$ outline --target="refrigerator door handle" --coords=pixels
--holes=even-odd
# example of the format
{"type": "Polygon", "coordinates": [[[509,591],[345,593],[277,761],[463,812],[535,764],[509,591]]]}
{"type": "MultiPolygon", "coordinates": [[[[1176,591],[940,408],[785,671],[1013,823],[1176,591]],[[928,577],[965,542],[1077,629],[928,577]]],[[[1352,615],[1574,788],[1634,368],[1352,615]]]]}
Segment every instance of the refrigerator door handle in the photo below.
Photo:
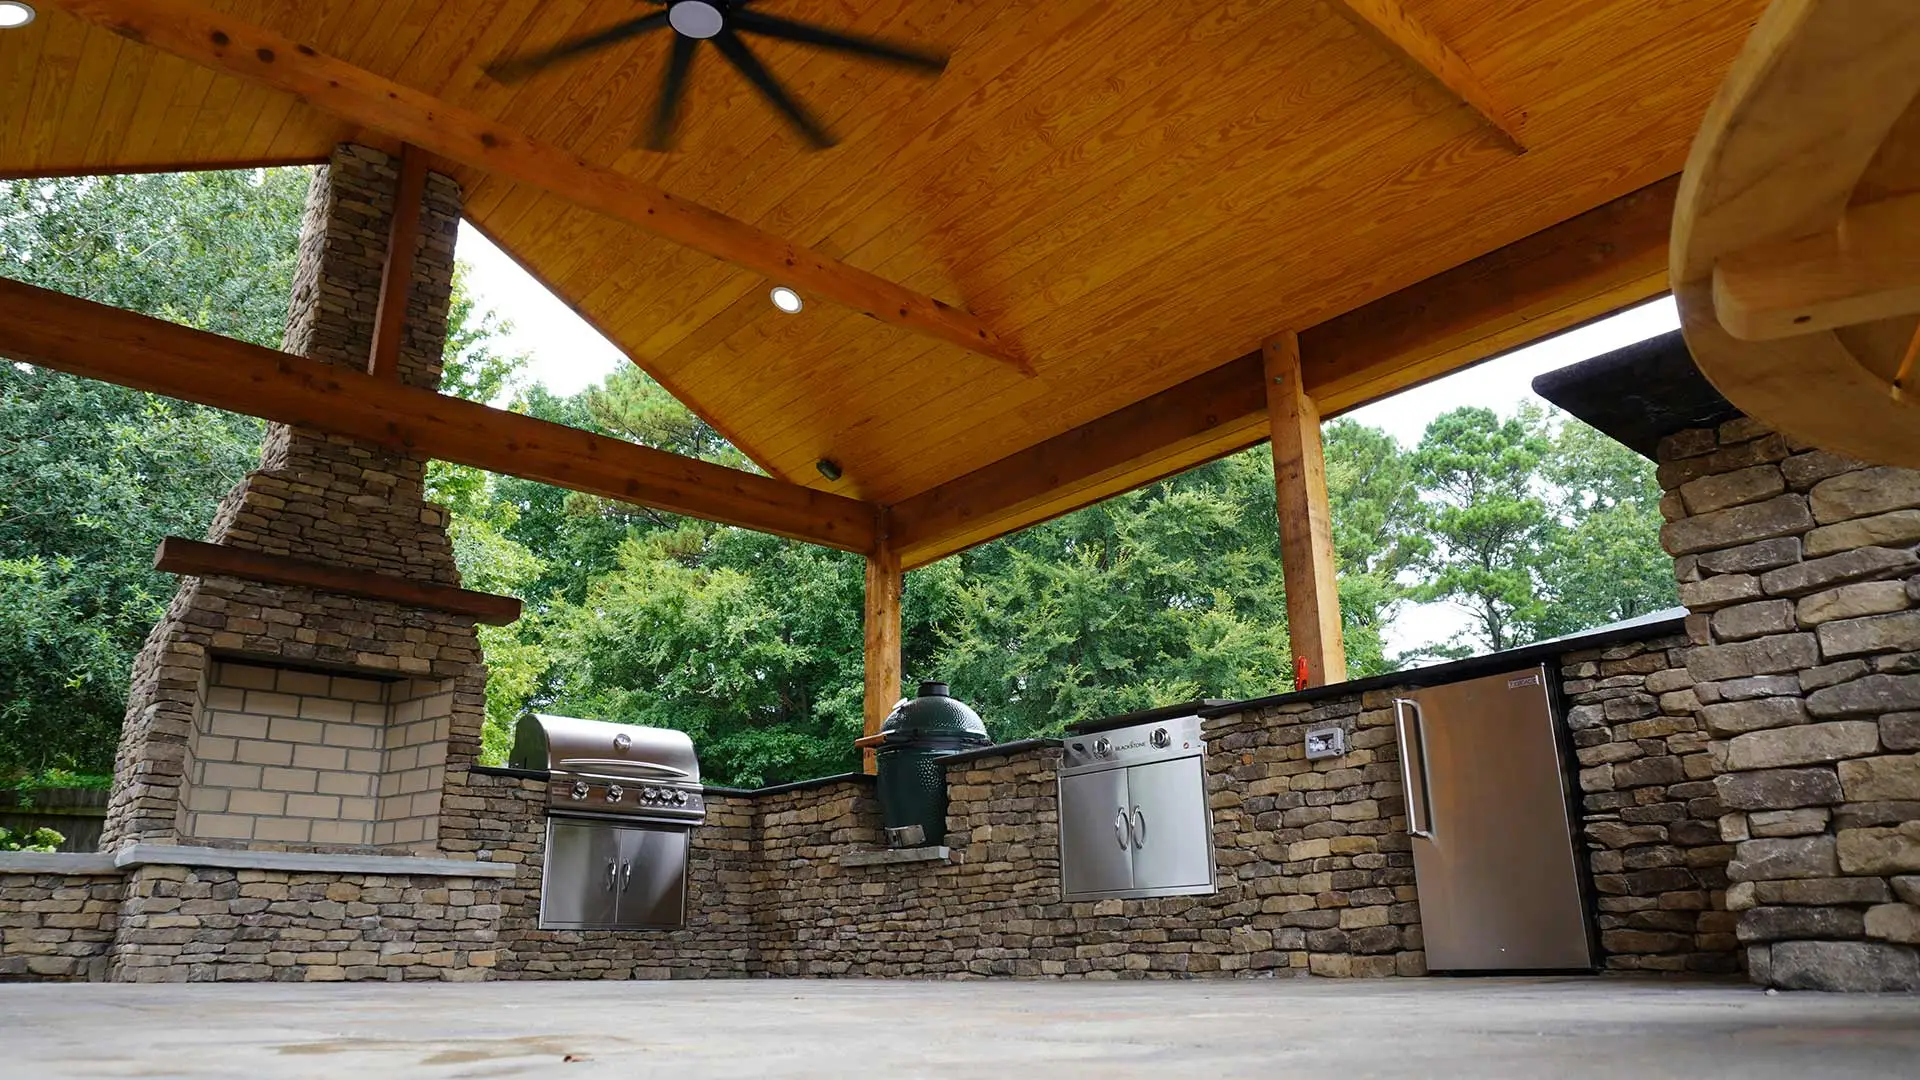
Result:
{"type": "Polygon", "coordinates": [[[1430,777],[1424,740],[1424,719],[1419,704],[1412,699],[1394,698],[1393,705],[1396,733],[1399,739],[1403,793],[1407,808],[1409,834],[1413,837],[1430,840],[1434,839],[1430,794],[1430,777]],[[1417,742],[1419,752],[1421,784],[1418,801],[1414,796],[1412,756],[1417,742]],[[1421,812],[1416,815],[1416,804],[1421,812]],[[1420,824],[1423,817],[1426,824],[1420,824]]]}

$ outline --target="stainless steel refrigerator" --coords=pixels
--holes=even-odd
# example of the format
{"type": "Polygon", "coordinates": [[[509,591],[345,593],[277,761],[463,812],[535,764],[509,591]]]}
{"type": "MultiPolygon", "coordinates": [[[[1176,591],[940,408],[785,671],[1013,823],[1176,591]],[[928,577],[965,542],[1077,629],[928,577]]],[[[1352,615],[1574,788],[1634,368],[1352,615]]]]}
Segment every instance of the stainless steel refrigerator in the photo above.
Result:
{"type": "Polygon", "coordinates": [[[1428,969],[1438,972],[1564,971],[1592,968],[1592,942],[1575,851],[1566,775],[1544,666],[1420,690],[1395,700],[1394,709],[1428,969]]]}

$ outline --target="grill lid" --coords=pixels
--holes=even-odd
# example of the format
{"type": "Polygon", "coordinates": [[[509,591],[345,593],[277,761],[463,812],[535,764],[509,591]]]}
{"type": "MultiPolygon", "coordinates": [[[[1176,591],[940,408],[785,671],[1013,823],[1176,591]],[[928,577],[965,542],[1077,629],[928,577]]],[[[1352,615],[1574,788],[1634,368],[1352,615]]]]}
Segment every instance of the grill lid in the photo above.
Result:
{"type": "Polygon", "coordinates": [[[700,778],[699,764],[691,738],[681,731],[544,714],[529,714],[519,722],[508,764],[515,768],[647,781],[698,785],[700,778]]]}
{"type": "Polygon", "coordinates": [[[948,685],[934,680],[920,683],[917,697],[910,699],[903,699],[885,719],[880,730],[884,744],[890,746],[933,739],[953,742],[961,746],[988,745],[991,739],[982,720],[970,707],[950,696],[948,685]]]}

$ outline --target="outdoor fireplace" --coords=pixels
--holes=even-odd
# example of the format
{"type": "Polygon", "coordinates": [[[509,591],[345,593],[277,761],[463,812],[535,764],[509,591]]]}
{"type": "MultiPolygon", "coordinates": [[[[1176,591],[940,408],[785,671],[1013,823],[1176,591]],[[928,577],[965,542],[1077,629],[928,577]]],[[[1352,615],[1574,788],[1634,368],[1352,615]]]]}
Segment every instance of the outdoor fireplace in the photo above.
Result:
{"type": "MultiPolygon", "coordinates": [[[[472,602],[498,600],[461,590],[443,510],[425,500],[425,460],[353,440],[272,424],[260,463],[222,502],[204,544],[169,539],[156,565],[182,575],[179,591],[136,662],[103,845],[109,850],[130,841],[264,849],[426,852],[435,849],[448,768],[469,765],[478,753],[485,683],[472,602]]],[[[386,258],[399,163],[377,150],[345,145],[315,174],[306,209],[284,348],[358,370],[367,366],[390,267],[386,258]]],[[[461,193],[446,176],[427,175],[406,298],[406,321],[392,377],[417,387],[438,385],[461,193]]]]}

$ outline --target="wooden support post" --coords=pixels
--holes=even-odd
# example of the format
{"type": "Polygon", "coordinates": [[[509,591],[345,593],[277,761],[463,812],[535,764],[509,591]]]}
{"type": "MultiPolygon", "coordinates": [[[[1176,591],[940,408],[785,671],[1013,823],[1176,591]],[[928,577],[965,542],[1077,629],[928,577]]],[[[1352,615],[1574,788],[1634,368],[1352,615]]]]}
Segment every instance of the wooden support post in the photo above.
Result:
{"type": "MultiPolygon", "coordinates": [[[[867,560],[864,613],[864,642],[865,672],[863,737],[875,735],[900,697],[902,678],[901,604],[903,577],[899,555],[887,536],[883,510],[879,541],[867,560]]],[[[870,774],[876,772],[876,750],[870,747],[863,750],[863,769],[870,774]]]]}
{"type": "Polygon", "coordinates": [[[427,173],[427,154],[410,144],[403,146],[372,343],[367,370],[369,374],[389,378],[399,378],[399,353],[403,342],[427,173]]]}
{"type": "Polygon", "coordinates": [[[1305,390],[1298,335],[1289,330],[1266,342],[1262,348],[1275,472],[1276,493],[1289,625],[1297,688],[1343,682],[1347,678],[1318,406],[1305,390]]]}

